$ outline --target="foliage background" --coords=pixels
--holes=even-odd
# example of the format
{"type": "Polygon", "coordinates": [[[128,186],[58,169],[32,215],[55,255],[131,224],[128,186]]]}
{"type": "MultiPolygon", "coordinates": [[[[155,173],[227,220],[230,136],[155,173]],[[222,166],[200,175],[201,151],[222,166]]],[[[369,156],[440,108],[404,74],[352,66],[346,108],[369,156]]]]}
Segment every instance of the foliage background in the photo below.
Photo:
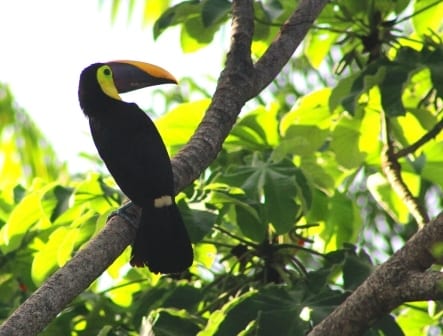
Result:
{"type": "MultiPolygon", "coordinates": [[[[368,276],[375,265],[384,261],[408,239],[420,222],[386,177],[384,153],[387,147],[404,154],[396,157],[404,184],[428,217],[441,211],[443,141],[439,132],[442,123],[441,18],[443,7],[439,1],[348,1],[332,1],[325,9],[297,54],[265,92],[250,101],[213,164],[200,178],[178,195],[178,201],[195,246],[196,261],[187,274],[160,277],[142,269],[128,268],[128,251],[122,254],[96,282],[65,309],[43,334],[104,335],[137,335],[141,325],[160,335],[272,335],[303,335],[322,319],[368,276]]],[[[0,317],[5,318],[56,269],[62,265],[104,225],[107,217],[124,199],[113,181],[101,168],[93,150],[87,155],[98,168],[90,172],[73,174],[57,159],[57,155],[24,110],[19,108],[7,86],[3,83],[0,88],[1,175],[0,180],[0,317]]],[[[152,24],[155,39],[172,26],[181,28],[178,42],[187,54],[212,46],[215,32],[226,29],[230,16],[230,1],[147,2],[144,14],[131,11],[136,1],[113,1],[110,21],[114,20],[123,6],[129,6],[130,20],[136,15],[143,15],[147,24],[152,24]]],[[[164,104],[146,112],[160,116],[156,122],[172,155],[185,144],[200,121],[212,97],[205,84],[186,77],[179,91],[155,91],[164,104]]],[[[414,302],[403,305],[374,325],[367,335],[437,335],[442,331],[440,302],[414,302]]],[[[255,32],[252,50],[255,57],[260,56],[296,5],[293,1],[256,1],[255,6],[255,32]]]]}

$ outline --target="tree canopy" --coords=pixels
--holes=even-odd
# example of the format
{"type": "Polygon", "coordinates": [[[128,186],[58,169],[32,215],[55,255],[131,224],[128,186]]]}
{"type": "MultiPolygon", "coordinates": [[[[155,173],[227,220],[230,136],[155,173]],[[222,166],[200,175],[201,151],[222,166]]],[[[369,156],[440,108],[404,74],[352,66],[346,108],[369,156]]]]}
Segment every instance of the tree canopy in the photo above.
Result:
{"type": "MultiPolygon", "coordinates": [[[[272,0],[146,1],[144,14],[133,11],[135,0],[125,2],[114,0],[110,20],[114,20],[122,6],[129,6],[129,19],[142,14],[156,39],[173,26],[181,29],[177,41],[185,53],[196,53],[203,48],[215,48],[214,35],[220,31],[230,32],[230,46],[222,74],[207,74],[218,79],[210,93],[205,84],[190,77],[182,80],[182,90],[162,92],[165,111],[155,121],[173,159],[178,204],[195,248],[195,263],[186,273],[161,277],[142,268],[129,268],[129,245],[134,238],[134,229],[118,216],[106,219],[125,200],[111,176],[99,170],[71,175],[26,113],[19,108],[6,84],[0,85],[0,316],[3,321],[0,334],[81,335],[192,335],[437,335],[443,332],[440,261],[443,238],[442,194],[443,182],[443,36],[442,25],[443,3],[436,0],[272,0]]],[[[100,164],[91,148],[91,159],[100,164]]]]}

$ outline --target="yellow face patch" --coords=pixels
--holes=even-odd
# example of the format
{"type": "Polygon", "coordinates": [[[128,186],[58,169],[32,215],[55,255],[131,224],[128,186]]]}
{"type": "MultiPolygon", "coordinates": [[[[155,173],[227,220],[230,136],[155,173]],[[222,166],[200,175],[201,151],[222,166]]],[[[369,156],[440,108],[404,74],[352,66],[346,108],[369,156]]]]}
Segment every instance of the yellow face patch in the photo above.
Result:
{"type": "Polygon", "coordinates": [[[104,93],[112,98],[119,100],[121,100],[117,88],[116,88],[114,83],[113,76],[111,68],[107,65],[102,65],[104,66],[99,67],[97,71],[97,80],[101,88],[104,93]]]}

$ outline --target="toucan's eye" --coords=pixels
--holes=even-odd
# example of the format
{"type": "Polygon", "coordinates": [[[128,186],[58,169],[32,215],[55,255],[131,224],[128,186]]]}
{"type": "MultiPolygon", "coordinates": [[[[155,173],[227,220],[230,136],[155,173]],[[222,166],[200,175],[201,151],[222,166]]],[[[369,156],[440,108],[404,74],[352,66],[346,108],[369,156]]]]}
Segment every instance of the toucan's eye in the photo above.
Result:
{"type": "Polygon", "coordinates": [[[111,75],[111,70],[109,68],[105,68],[103,71],[104,75],[109,76],[111,75]]]}

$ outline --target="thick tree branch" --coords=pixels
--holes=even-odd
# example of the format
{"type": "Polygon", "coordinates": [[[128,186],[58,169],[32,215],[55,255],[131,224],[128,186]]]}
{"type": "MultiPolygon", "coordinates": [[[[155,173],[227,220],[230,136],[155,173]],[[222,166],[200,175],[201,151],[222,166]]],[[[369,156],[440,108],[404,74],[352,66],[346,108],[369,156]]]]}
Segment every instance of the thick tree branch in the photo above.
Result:
{"type": "MultiPolygon", "coordinates": [[[[308,31],[310,24],[329,0],[302,0],[297,10],[283,27],[280,34],[254,68],[251,58],[250,49],[254,26],[253,0],[235,0],[233,4],[233,19],[230,51],[227,58],[226,66],[220,76],[213,100],[202,121],[191,140],[172,160],[176,191],[182,190],[200,175],[202,171],[208,167],[220,151],[223,142],[229,133],[246,101],[257,94],[272,81],[289,59],[308,31]]],[[[99,234],[61,269],[56,272],[11,315],[0,327],[0,335],[36,335],[70,302],[96,279],[121,253],[133,240],[136,231],[121,217],[113,217],[99,234]]],[[[133,206],[126,210],[139,214],[139,209],[133,206]]]]}
{"type": "Polygon", "coordinates": [[[439,216],[419,231],[398,251],[386,262],[377,268],[347,299],[310,332],[308,336],[339,335],[361,335],[372,323],[404,302],[408,301],[438,299],[443,299],[443,289],[442,285],[443,274],[439,272],[426,271],[440,256],[433,256],[432,252],[443,240],[443,212],[439,216]]]}

